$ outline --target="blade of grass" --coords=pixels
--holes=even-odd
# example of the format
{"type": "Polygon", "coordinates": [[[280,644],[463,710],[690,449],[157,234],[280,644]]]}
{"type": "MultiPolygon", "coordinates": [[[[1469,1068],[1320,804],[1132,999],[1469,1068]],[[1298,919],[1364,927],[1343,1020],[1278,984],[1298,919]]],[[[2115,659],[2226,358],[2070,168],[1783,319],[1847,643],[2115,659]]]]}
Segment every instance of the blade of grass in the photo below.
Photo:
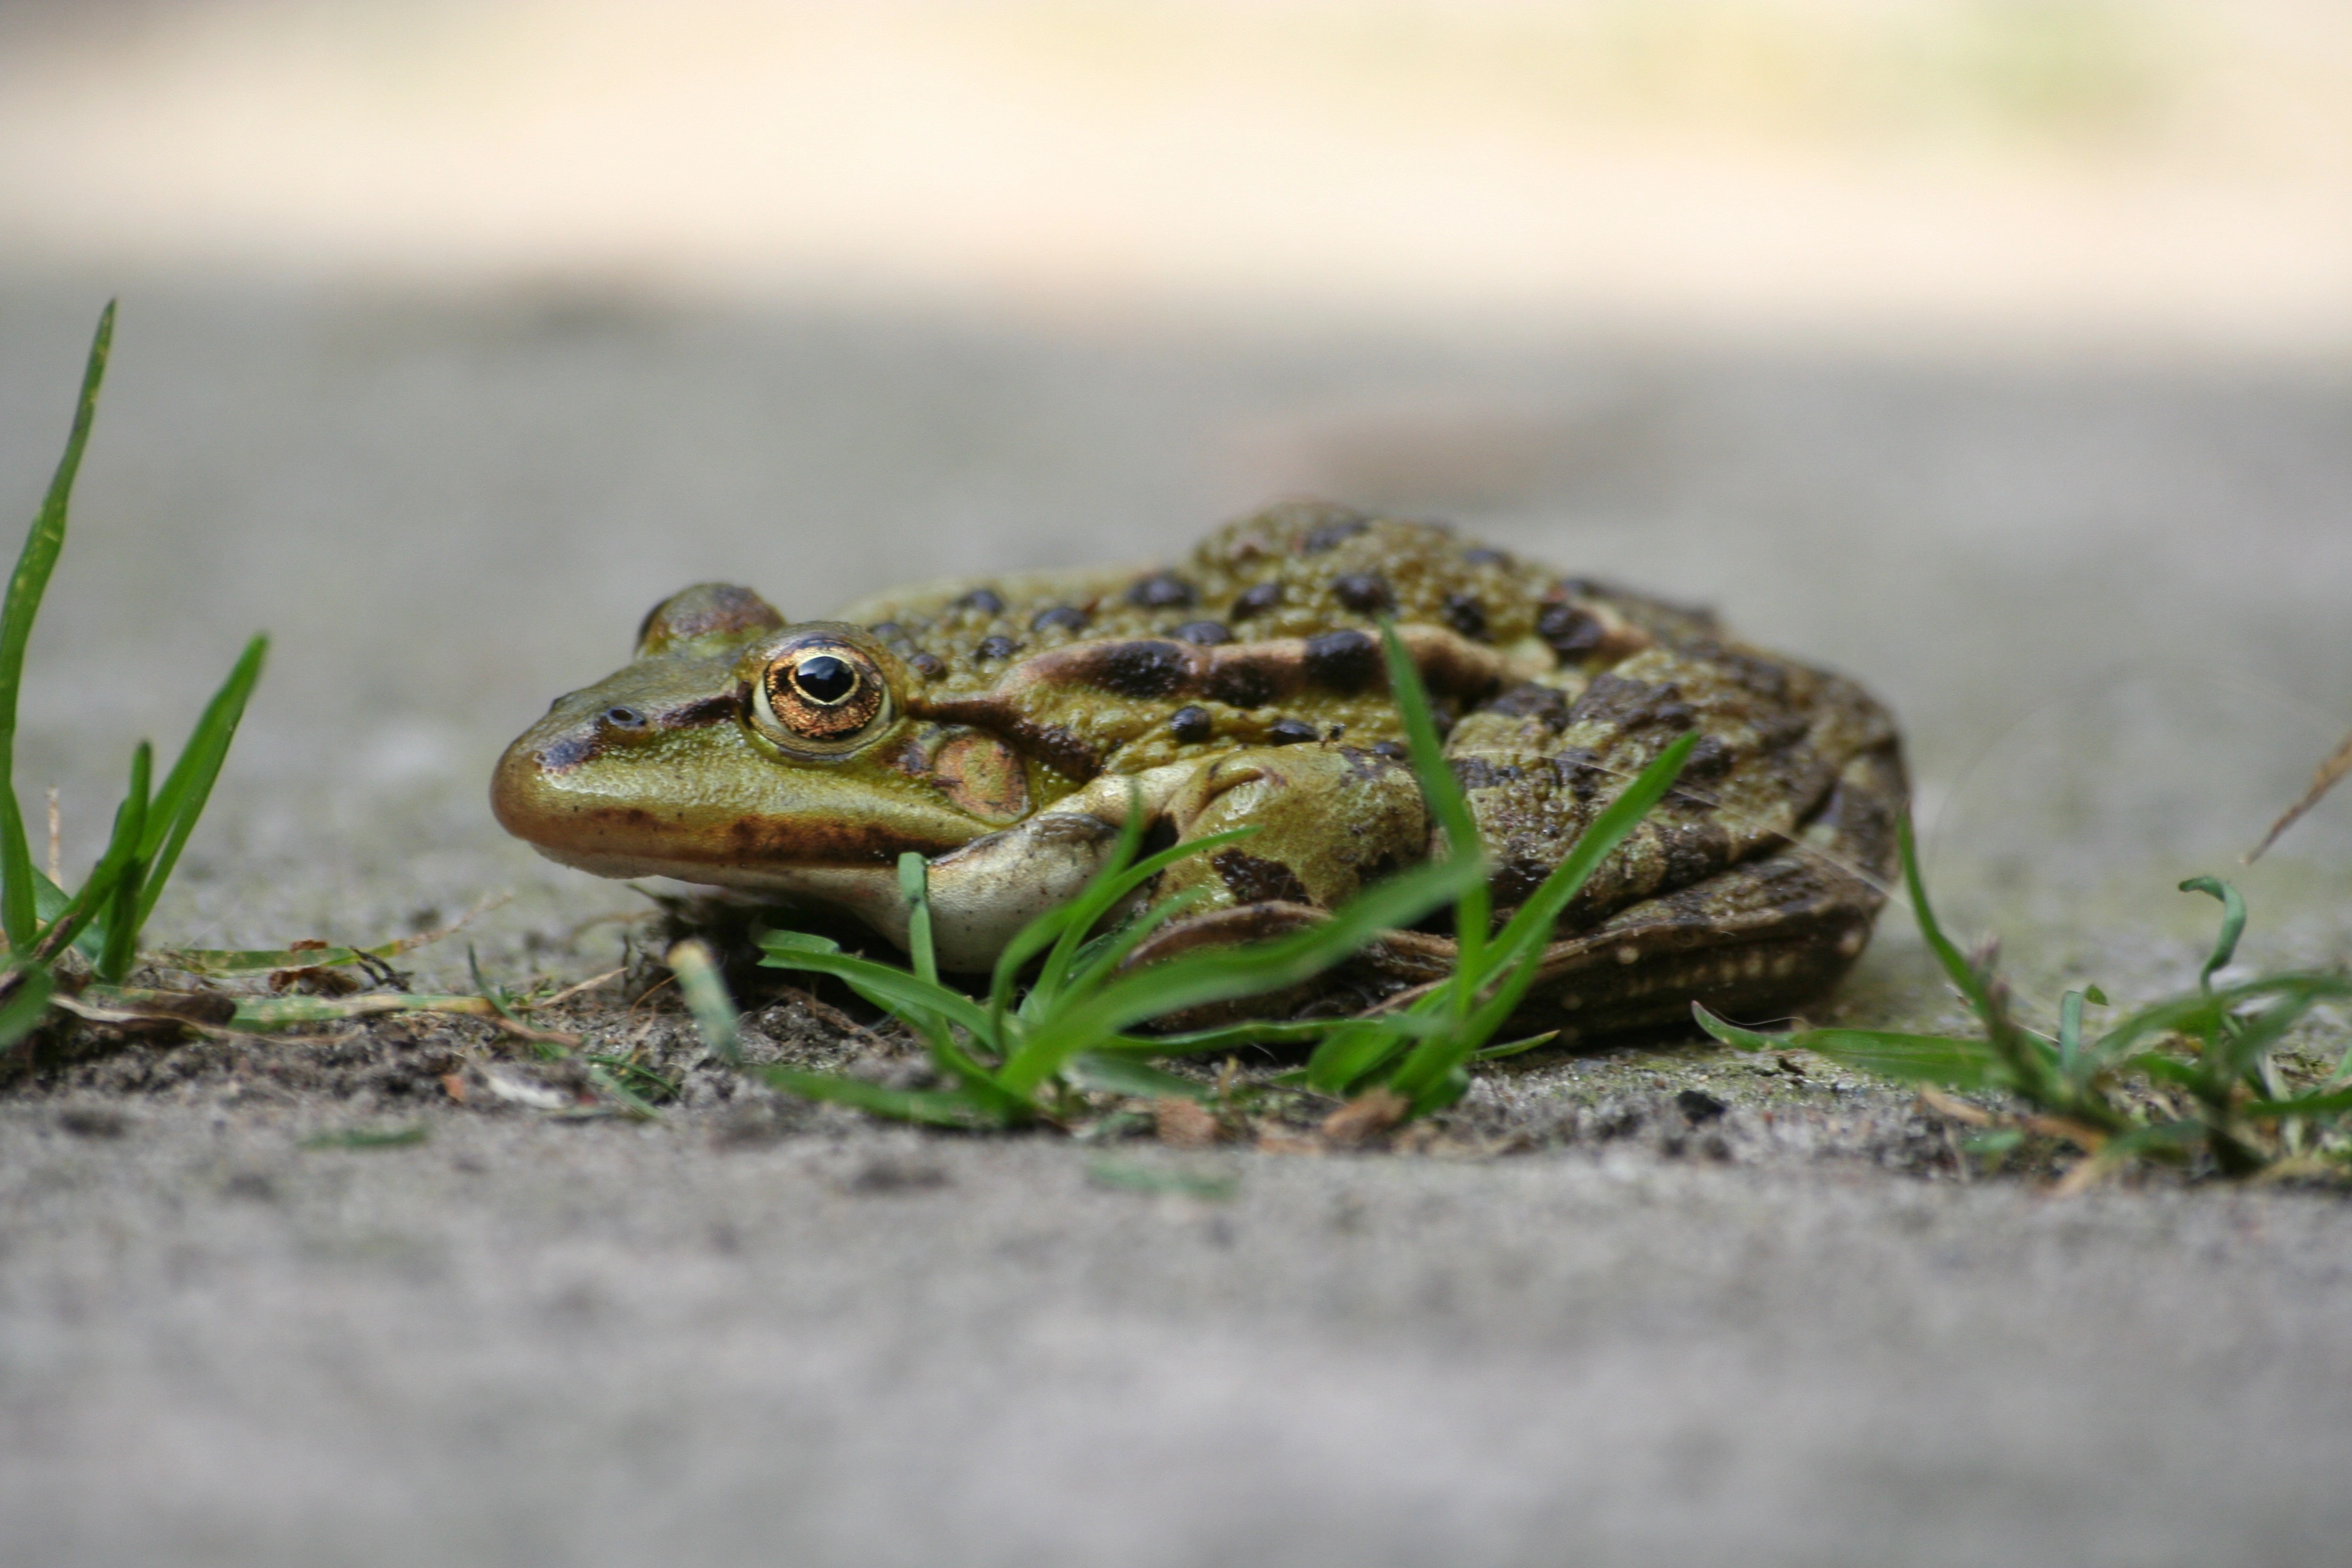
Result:
{"type": "Polygon", "coordinates": [[[835,944],[803,946],[787,939],[801,938],[803,933],[773,931],[761,938],[762,966],[829,973],[843,979],[872,1003],[903,1017],[908,1011],[941,1016],[982,1038],[989,1021],[986,1013],[969,997],[936,982],[927,982],[903,969],[839,951],[835,944]]]}
{"type": "MultiPolygon", "coordinates": [[[[146,865],[134,847],[116,874],[116,881],[106,905],[105,939],[96,971],[99,979],[108,984],[118,984],[134,962],[139,927],[139,894],[146,865]]],[[[128,790],[120,809],[122,816],[119,832],[135,847],[144,836],[149,812],[152,747],[142,741],[134,752],[128,790]]]]}
{"type": "Polygon", "coordinates": [[[151,819],[140,847],[140,859],[149,868],[138,899],[136,923],[142,927],[173,872],[185,843],[200,817],[260,675],[269,645],[267,636],[252,638],[199,718],[156,797],[151,819]]]}
{"type": "MultiPolygon", "coordinates": [[[[1673,789],[1698,738],[1688,733],[1666,747],[1588,826],[1570,851],[1507,923],[1493,945],[1491,966],[1508,971],[1503,982],[1472,1016],[1456,1047],[1461,1057],[1480,1046],[1510,1018],[1540,973],[1540,960],[1559,919],[1598,868],[1673,789]]],[[[1421,1069],[1433,1083],[1442,1072],[1427,1061],[1421,1069]]],[[[1412,1087],[1392,1084],[1410,1099],[1418,1099],[1412,1087]]],[[[1417,1071],[1410,1061],[1400,1074],[1417,1071]]]]}
{"type": "Polygon", "coordinates": [[[1412,924],[1484,873],[1477,860],[1451,860],[1415,868],[1364,891],[1319,924],[1263,943],[1190,952],[1124,974],[1038,1025],[999,1077],[1008,1089],[1027,1094],[1057,1071],[1069,1056],[1145,1019],[1286,987],[1314,976],[1384,931],[1412,924]]]}
{"type": "Polygon", "coordinates": [[[1815,1030],[1771,1036],[1729,1023],[1699,1004],[1693,1003],[1694,1018],[1705,1031],[1720,1042],[1746,1051],[1811,1050],[1845,1065],[1902,1079],[1928,1082],[1964,1091],[2011,1088],[2006,1063],[1985,1042],[1955,1037],[1851,1029],[1815,1030]]]}
{"type": "Polygon", "coordinates": [[[1920,932],[1947,975],[1989,1031],[2000,1027],[2001,1017],[1977,971],[1944,932],[1927,899],[1916,856],[1914,834],[1908,813],[1905,811],[1896,820],[1898,850],[1907,893],[1920,932]]]}
{"type": "Polygon", "coordinates": [[[1112,1036],[1090,1048],[1095,1052],[1151,1057],[1208,1055],[1246,1047],[1312,1045],[1345,1020],[1317,1019],[1289,1022],[1246,1022],[1212,1029],[1147,1037],[1112,1036]]]}
{"type": "Polygon", "coordinates": [[[1064,1069],[1065,1078],[1078,1088],[1148,1099],[1178,1098],[1204,1101],[1216,1098],[1213,1087],[1168,1072],[1128,1057],[1088,1051],[1073,1056],[1064,1069]]]}
{"type": "Polygon", "coordinates": [[[35,965],[23,970],[17,986],[0,1007],[0,1049],[13,1046],[37,1026],[47,1011],[55,984],[52,972],[46,967],[35,965]]]}
{"type": "MultiPolygon", "coordinates": [[[[1465,795],[1444,756],[1444,748],[1418,668],[1391,622],[1384,618],[1381,625],[1382,649],[1391,691],[1406,732],[1408,750],[1432,815],[1445,837],[1448,858],[1483,859],[1482,841],[1465,795]]],[[[1482,958],[1491,910],[1491,897],[1483,876],[1458,895],[1455,925],[1457,952],[1454,1012],[1466,1017],[1475,1003],[1471,989],[1484,971],[1482,958]]]]}
{"type": "Polygon", "coordinates": [[[2232,884],[2210,876],[2199,876],[2180,882],[2179,890],[2203,892],[2223,903],[2223,915],[2213,949],[2200,974],[2200,989],[2210,994],[2212,976],[2231,963],[2246,924],[2247,911],[2242,897],[2232,884]]]}
{"type": "Polygon", "coordinates": [[[897,1120],[958,1127],[994,1127],[1004,1125],[1006,1118],[961,1090],[919,1090],[894,1089],[837,1075],[779,1067],[761,1068],[761,1076],[774,1086],[806,1099],[845,1104],[897,1120]]]}
{"type": "MultiPolygon", "coordinates": [[[[1673,787],[1698,739],[1695,733],[1683,735],[1664,749],[1588,826],[1570,851],[1511,920],[1491,949],[1490,966],[1507,969],[1504,979],[1452,1035],[1427,1037],[1416,1043],[1388,1085],[1411,1101],[1414,1114],[1422,1114],[1441,1085],[1454,1083],[1468,1058],[1514,1014],[1540,971],[1540,958],[1559,918],[1601,862],[1615,850],[1673,787]]],[[[1475,1001],[1486,976],[1477,975],[1466,994],[1475,1001]]]]}
{"type": "Polygon", "coordinates": [[[134,865],[138,839],[145,826],[145,788],[152,752],[143,741],[134,752],[131,773],[133,790],[118,807],[110,841],[88,879],[35,942],[32,954],[37,962],[47,963],[73,942],[107,905],[127,867],[134,865]]]}
{"type": "Polygon", "coordinates": [[[664,960],[677,977],[691,1014],[709,1052],[730,1067],[742,1063],[738,1012],[709,946],[698,939],[675,943],[664,960]]]}
{"type": "Polygon", "coordinates": [[[976,1100],[994,1108],[1000,1121],[1031,1114],[1034,1108],[1025,1096],[1004,1089],[996,1073],[957,1046],[947,1024],[961,1024],[975,1040],[987,1041],[988,1015],[963,994],[941,984],[929,983],[906,971],[842,952],[830,939],[787,931],[771,931],[761,938],[762,965],[835,974],[868,1002],[918,1026],[925,1019],[940,1023],[939,1032],[926,1036],[934,1059],[942,1071],[968,1085],[976,1100]]]}
{"type": "Polygon", "coordinates": [[[13,779],[13,761],[23,665],[33,625],[65,540],[70,496],[89,438],[110,354],[116,307],[110,300],[102,310],[86,362],[83,380],[65,451],[26,539],[0,607],[0,924],[13,953],[25,954],[35,942],[36,918],[33,862],[13,779]]]}

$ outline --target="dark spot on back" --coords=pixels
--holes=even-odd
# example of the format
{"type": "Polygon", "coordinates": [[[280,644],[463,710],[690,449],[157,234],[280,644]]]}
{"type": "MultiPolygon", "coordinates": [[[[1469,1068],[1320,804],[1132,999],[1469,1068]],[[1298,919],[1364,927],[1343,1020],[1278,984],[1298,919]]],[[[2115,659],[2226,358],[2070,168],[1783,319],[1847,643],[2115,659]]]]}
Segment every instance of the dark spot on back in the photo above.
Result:
{"type": "Polygon", "coordinates": [[[1379,573],[1345,574],[1332,581],[1333,595],[1344,607],[1362,614],[1375,614],[1393,607],[1393,597],[1389,584],[1379,573]]]}
{"type": "Polygon", "coordinates": [[[1192,744],[1208,742],[1213,734],[1213,717],[1204,709],[1196,705],[1187,705],[1176,710],[1168,720],[1168,728],[1172,738],[1181,743],[1192,744]]]}
{"type": "Polygon", "coordinates": [[[1019,650],[1020,645],[1009,637],[999,635],[982,639],[975,647],[974,658],[983,661],[1007,659],[1019,650]]]}
{"type": "Polygon", "coordinates": [[[1679,689],[1672,684],[1652,685],[1605,672],[1596,678],[1570,710],[1570,722],[1600,721],[1627,731],[1654,727],[1679,731],[1691,728],[1696,720],[1693,709],[1682,700],[1679,689]]]}
{"type": "Polygon", "coordinates": [[[952,601],[950,607],[973,610],[991,616],[1001,613],[1005,606],[1002,597],[991,588],[983,586],[972,589],[952,601]]]}
{"type": "Polygon", "coordinates": [[[1266,734],[1266,743],[1278,746],[1317,741],[1319,732],[1314,724],[1294,718],[1283,718],[1277,720],[1269,726],[1266,734]]]}
{"type": "Polygon", "coordinates": [[[1523,777],[1523,771],[1516,766],[1496,764],[1478,756],[1449,758],[1449,764],[1458,782],[1465,791],[1496,787],[1499,784],[1516,783],[1523,777]]]}
{"type": "Polygon", "coordinates": [[[1507,717],[1539,720],[1547,730],[1557,734],[1568,722],[1569,705],[1565,691],[1541,683],[1530,681],[1511,689],[1487,705],[1486,711],[1507,717]]]}
{"type": "Polygon", "coordinates": [[[906,636],[903,626],[895,621],[887,620],[876,624],[868,628],[876,637],[887,642],[899,640],[906,636]]]}
{"type": "Polygon", "coordinates": [[[1391,740],[1383,740],[1374,743],[1370,750],[1378,755],[1395,761],[1405,761],[1410,759],[1410,750],[1404,743],[1391,740]]]}
{"type": "Polygon", "coordinates": [[[1578,661],[1598,649],[1605,637],[1605,628],[1595,616],[1573,605],[1557,602],[1545,605],[1538,615],[1536,626],[1538,636],[1551,647],[1558,660],[1564,664],[1578,661]]]}
{"type": "Polygon", "coordinates": [[[1085,672],[1093,684],[1122,696],[1138,699],[1150,699],[1169,696],[1183,687],[1190,674],[1190,662],[1180,647],[1165,641],[1137,641],[1108,645],[1101,648],[1085,672]]]}
{"type": "Polygon", "coordinates": [[[1732,750],[1720,737],[1710,735],[1701,739],[1690,752],[1677,782],[1696,784],[1718,779],[1729,771],[1733,761],[1732,750]]]}
{"type": "Polygon", "coordinates": [[[1461,559],[1466,563],[1475,565],[1494,565],[1507,568],[1511,565],[1511,559],[1507,552],[1486,547],[1473,547],[1463,552],[1461,559]]]}
{"type": "Polygon", "coordinates": [[[1486,613],[1482,602],[1474,595],[1459,593],[1447,595],[1444,605],[1444,615],[1447,625],[1457,633],[1466,637],[1481,639],[1486,636],[1488,626],[1486,613]]]}
{"type": "Polygon", "coordinates": [[[1235,597],[1229,616],[1236,620],[1248,618],[1279,605],[1283,596],[1283,584],[1278,581],[1268,581],[1255,584],[1235,597]]]}
{"type": "Polygon", "coordinates": [[[945,668],[943,662],[935,656],[927,652],[918,652],[908,657],[907,661],[911,668],[926,679],[935,679],[944,673],[945,668]]]}
{"type": "Polygon", "coordinates": [[[1183,641],[1204,647],[1218,646],[1233,641],[1232,633],[1223,624],[1210,620],[1198,620],[1186,623],[1177,627],[1173,635],[1183,641]]]}
{"type": "Polygon", "coordinates": [[[1086,611],[1071,605],[1056,605],[1040,612],[1032,621],[1030,628],[1037,633],[1058,629],[1074,633],[1084,630],[1091,619],[1086,611]]]}
{"type": "Polygon", "coordinates": [[[1318,524],[1302,538],[1299,548],[1302,554],[1315,554],[1328,552],[1341,542],[1364,531],[1369,527],[1369,520],[1360,514],[1346,514],[1318,524]]]}
{"type": "Polygon", "coordinates": [[[1277,688],[1275,676],[1257,663],[1247,659],[1232,659],[1218,663],[1210,676],[1206,694],[1213,700],[1238,709],[1254,709],[1263,706],[1271,700],[1277,688]]]}
{"type": "Polygon", "coordinates": [[[1140,579],[1129,587],[1126,596],[1129,603],[1140,607],[1163,609],[1190,607],[1196,602],[1196,591],[1191,583],[1171,572],[1160,572],[1140,579]]]}
{"type": "Polygon", "coordinates": [[[1307,903],[1313,902],[1297,875],[1286,864],[1250,855],[1238,848],[1228,848],[1213,853],[1210,862],[1237,902],[1247,904],[1275,901],[1307,903]]]}
{"type": "Polygon", "coordinates": [[[1380,646],[1368,633],[1353,629],[1338,631],[1309,638],[1305,645],[1305,668],[1310,679],[1336,692],[1356,692],[1369,686],[1381,676],[1382,662],[1380,646]]]}
{"type": "Polygon", "coordinates": [[[625,705],[615,705],[604,710],[600,716],[600,723],[614,729],[631,731],[641,729],[646,724],[647,715],[641,710],[625,705]]]}

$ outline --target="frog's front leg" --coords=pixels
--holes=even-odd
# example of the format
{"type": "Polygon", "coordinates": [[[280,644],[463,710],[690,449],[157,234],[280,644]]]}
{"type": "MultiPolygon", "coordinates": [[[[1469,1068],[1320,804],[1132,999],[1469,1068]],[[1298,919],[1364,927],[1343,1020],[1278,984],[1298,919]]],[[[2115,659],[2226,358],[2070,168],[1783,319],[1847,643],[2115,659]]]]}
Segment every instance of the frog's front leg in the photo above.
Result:
{"type": "MultiPolygon", "coordinates": [[[[1075,898],[1108,861],[1130,811],[1142,812],[1154,847],[1192,841],[1244,826],[1256,829],[1247,840],[1179,861],[1161,876],[1149,896],[1157,902],[1192,890],[1202,912],[1256,903],[1333,908],[1366,885],[1424,858],[1430,824],[1411,767],[1380,753],[1322,744],[1241,749],[1210,761],[1175,763],[1132,775],[1107,775],[1012,828],[979,838],[933,858],[928,866],[934,942],[941,966],[961,972],[985,971],[1021,928],[1038,915],[1075,898]]],[[[869,878],[870,896],[853,904],[864,920],[903,948],[908,938],[908,911],[894,885],[869,878]]]]}
{"type": "Polygon", "coordinates": [[[1197,914],[1267,902],[1333,909],[1367,886],[1426,858],[1432,826],[1414,772],[1403,760],[1350,747],[1318,743],[1243,749],[1198,765],[1161,808],[1154,826],[1163,842],[1187,843],[1242,826],[1255,830],[1246,839],[1180,860],[1162,874],[1151,894],[1155,902],[1188,894],[1197,914]]]}

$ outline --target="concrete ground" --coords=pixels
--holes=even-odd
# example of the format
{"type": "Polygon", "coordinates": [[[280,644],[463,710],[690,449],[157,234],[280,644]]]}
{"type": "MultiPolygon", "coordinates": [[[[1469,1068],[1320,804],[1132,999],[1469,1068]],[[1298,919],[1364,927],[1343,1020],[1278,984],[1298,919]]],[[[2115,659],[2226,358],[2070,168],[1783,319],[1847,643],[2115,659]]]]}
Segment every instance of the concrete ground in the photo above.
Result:
{"type": "MultiPolygon", "coordinates": [[[[659,1122],[572,1121],[439,1090],[441,1070],[498,1051],[470,1025],[246,1049],[139,1047],[52,1071],[0,1100],[0,1498],[12,1562],[1678,1563],[2296,1563],[2326,1557],[2352,1519],[2339,1479],[2352,1456],[2352,1228],[2335,1194],[2146,1183],[2055,1201],[2030,1177],[1971,1172],[1904,1094],[1817,1069],[1800,1081],[1700,1045],[1552,1059],[1491,1075],[1427,1153],[1311,1156],[919,1135],[760,1103],[709,1080],[659,1122]],[[369,1149],[305,1146],[320,1133],[404,1127],[424,1141],[369,1149]]],[[[249,629],[276,634],[271,670],[153,938],[194,946],[383,938],[512,895],[414,963],[422,984],[463,984],[467,942],[499,979],[581,978],[618,963],[647,905],[504,840],[482,804],[490,759],[553,696],[617,665],[644,608],[688,581],[741,579],[801,616],[904,577],[1176,552],[1213,521],[1297,489],[1433,513],[1558,564],[1717,604],[1753,639],[1847,669],[1893,702],[1909,735],[1935,880],[1956,926],[2000,928],[2029,1007],[2088,979],[2138,1000],[2191,978],[2211,906],[2169,890],[2192,872],[2235,874],[2254,904],[2252,960],[2328,963],[2352,953],[2352,811],[2333,801],[2258,868],[2234,864],[2352,719],[2352,383],[2334,361],[1920,355],[1424,329],[1345,332],[1189,320],[1101,326],[656,304],[559,289],[404,297],[132,282],[71,537],[27,676],[19,788],[62,786],[68,864],[92,852],[131,740],[176,736],[249,629]]],[[[96,297],[51,278],[0,279],[0,516],[28,517],[56,455],[96,297]]],[[[1828,1017],[1953,1021],[1906,921],[1895,915],[1828,1017]]],[[[679,1037],[675,1020],[606,1007],[577,1016],[600,1038],[679,1037]]],[[[764,1017],[778,1050],[833,1048],[789,998],[764,1017]]]]}

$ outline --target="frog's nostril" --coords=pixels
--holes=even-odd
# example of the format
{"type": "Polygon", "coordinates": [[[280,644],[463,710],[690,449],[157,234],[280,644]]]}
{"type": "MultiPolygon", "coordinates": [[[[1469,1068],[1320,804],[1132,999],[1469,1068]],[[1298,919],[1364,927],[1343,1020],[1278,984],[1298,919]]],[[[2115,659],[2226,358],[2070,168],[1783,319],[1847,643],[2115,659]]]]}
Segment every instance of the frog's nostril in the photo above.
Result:
{"type": "Polygon", "coordinates": [[[604,710],[602,716],[603,722],[617,729],[639,729],[646,723],[646,717],[643,710],[625,705],[616,705],[604,710]]]}

